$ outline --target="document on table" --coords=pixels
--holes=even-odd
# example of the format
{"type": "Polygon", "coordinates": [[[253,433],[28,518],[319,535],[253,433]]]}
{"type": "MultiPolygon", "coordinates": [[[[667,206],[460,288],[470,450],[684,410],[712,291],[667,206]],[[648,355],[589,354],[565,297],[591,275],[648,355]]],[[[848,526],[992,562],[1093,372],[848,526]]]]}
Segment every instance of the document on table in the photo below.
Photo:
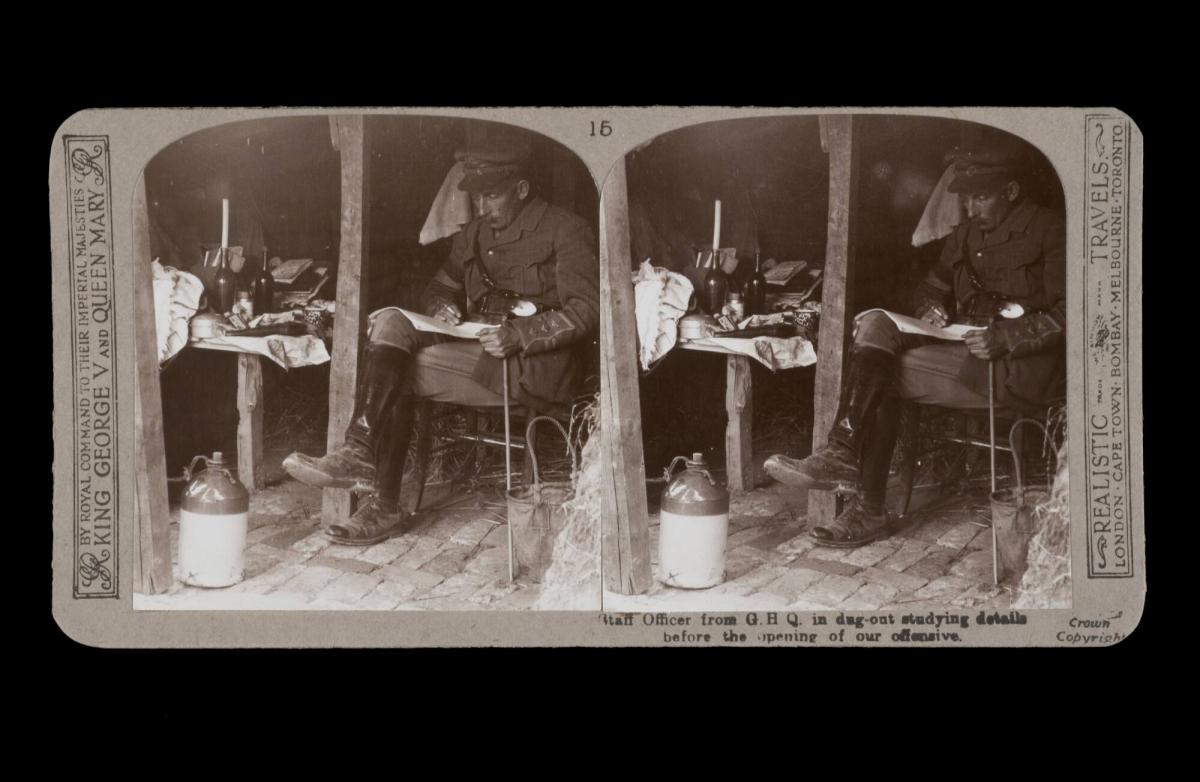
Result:
{"type": "Polygon", "coordinates": [[[719,353],[730,355],[741,355],[758,361],[773,371],[814,365],[817,360],[814,346],[810,341],[799,337],[783,338],[764,337],[746,338],[725,338],[717,336],[680,342],[680,347],[690,350],[719,353]]]}
{"type": "Polygon", "coordinates": [[[465,339],[477,339],[481,330],[497,327],[493,324],[489,324],[471,321],[465,321],[457,325],[450,325],[444,321],[397,307],[382,308],[397,310],[407,317],[418,331],[437,333],[465,339]]]}
{"type": "Polygon", "coordinates": [[[945,340],[962,341],[969,332],[983,329],[985,327],[962,324],[953,324],[940,328],[932,325],[922,320],[881,309],[874,309],[858,314],[855,318],[856,322],[872,312],[880,312],[888,316],[897,326],[901,332],[928,336],[945,340]]]}

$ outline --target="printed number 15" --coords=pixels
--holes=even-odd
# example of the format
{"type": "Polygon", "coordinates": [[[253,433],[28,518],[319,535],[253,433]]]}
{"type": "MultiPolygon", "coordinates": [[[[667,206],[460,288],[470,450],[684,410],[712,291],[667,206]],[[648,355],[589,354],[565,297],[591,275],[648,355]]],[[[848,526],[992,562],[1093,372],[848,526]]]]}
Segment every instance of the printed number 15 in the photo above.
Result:
{"type": "Polygon", "coordinates": [[[612,134],[613,130],[608,120],[601,120],[597,126],[597,121],[590,121],[590,136],[594,137],[598,135],[606,137],[612,134]]]}

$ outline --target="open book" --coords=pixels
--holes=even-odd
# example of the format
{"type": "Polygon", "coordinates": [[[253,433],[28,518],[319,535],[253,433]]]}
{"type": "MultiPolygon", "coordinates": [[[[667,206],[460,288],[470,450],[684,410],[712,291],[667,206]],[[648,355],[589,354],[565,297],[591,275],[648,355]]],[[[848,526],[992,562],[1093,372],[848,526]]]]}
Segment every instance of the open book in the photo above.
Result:
{"type": "Polygon", "coordinates": [[[481,330],[492,328],[496,328],[495,324],[490,324],[471,321],[465,321],[455,326],[450,325],[444,321],[397,307],[388,307],[382,309],[396,310],[402,313],[412,324],[419,331],[442,334],[465,339],[477,339],[481,330]]]}
{"type": "Polygon", "coordinates": [[[904,333],[919,334],[945,340],[960,341],[964,340],[966,334],[972,331],[980,330],[984,327],[961,324],[951,324],[942,328],[934,326],[922,320],[881,309],[874,309],[866,311],[855,316],[856,322],[872,312],[880,312],[886,315],[896,324],[900,331],[904,333]]]}

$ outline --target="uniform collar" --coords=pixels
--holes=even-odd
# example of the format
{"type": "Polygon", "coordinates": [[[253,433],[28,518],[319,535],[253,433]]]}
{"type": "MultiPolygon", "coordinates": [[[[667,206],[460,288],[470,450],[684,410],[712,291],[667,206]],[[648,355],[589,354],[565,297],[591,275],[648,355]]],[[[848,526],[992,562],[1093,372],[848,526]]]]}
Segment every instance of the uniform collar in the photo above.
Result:
{"type": "MultiPolygon", "coordinates": [[[[504,244],[517,240],[523,231],[535,231],[548,207],[548,203],[538,196],[534,196],[513,222],[499,233],[491,243],[495,245],[504,244]]],[[[490,230],[484,230],[483,233],[490,238],[490,230]]],[[[488,228],[484,225],[484,229],[488,228]]]]}
{"type": "Polygon", "coordinates": [[[1017,203],[999,226],[985,236],[977,227],[971,226],[982,246],[990,246],[1006,242],[1013,234],[1025,234],[1037,208],[1036,204],[1026,198],[1017,203]]]}

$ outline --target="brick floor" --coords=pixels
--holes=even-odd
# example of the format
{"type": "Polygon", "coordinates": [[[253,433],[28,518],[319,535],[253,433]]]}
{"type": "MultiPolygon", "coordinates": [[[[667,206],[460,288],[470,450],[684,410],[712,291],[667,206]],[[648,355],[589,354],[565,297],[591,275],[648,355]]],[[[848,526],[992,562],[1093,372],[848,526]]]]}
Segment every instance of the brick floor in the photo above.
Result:
{"type": "Polygon", "coordinates": [[[483,539],[480,544],[485,547],[507,547],[508,539],[508,534],[507,525],[498,525],[491,530],[483,539]]]}
{"type": "Polygon", "coordinates": [[[439,574],[448,578],[460,573],[465,569],[467,561],[470,557],[473,549],[470,547],[453,543],[448,543],[441,547],[436,557],[430,560],[421,566],[422,570],[439,574]]]}
{"type": "Polygon", "coordinates": [[[804,598],[832,607],[836,606],[858,590],[865,582],[861,578],[836,575],[828,575],[816,582],[803,593],[804,598]]]}
{"type": "Polygon", "coordinates": [[[465,571],[488,579],[507,578],[509,562],[507,550],[499,548],[487,548],[469,560],[465,566],[465,571]]]}
{"type": "MultiPolygon", "coordinates": [[[[992,585],[991,533],[980,521],[979,499],[912,515],[908,524],[890,537],[853,550],[818,546],[809,533],[802,494],[784,494],[773,484],[734,498],[724,582],[708,590],[678,590],[655,581],[646,594],[634,596],[608,595],[609,604],[632,610],[870,610],[894,608],[909,611],[1006,609],[1014,599],[1011,590],[992,585]]],[[[332,543],[320,527],[320,494],[304,488],[290,506],[285,483],[252,496],[252,520],[246,555],[247,579],[224,590],[204,590],[175,583],[166,595],[153,596],[153,607],[294,609],[449,610],[527,610],[535,606],[544,588],[525,579],[508,584],[507,531],[490,505],[463,503],[430,512],[414,529],[370,547],[350,547],[332,543]]],[[[657,560],[657,519],[651,518],[651,560],[657,560]]]]}
{"type": "Polygon", "coordinates": [[[804,568],[789,568],[787,572],[774,581],[764,587],[762,591],[783,597],[790,602],[799,598],[804,591],[818,581],[826,577],[825,573],[804,568]]]}
{"type": "Polygon", "coordinates": [[[414,594],[430,590],[445,580],[445,577],[435,573],[418,570],[396,563],[381,567],[378,571],[386,581],[403,583],[412,585],[414,594]]]}
{"type": "Polygon", "coordinates": [[[756,550],[752,552],[739,550],[730,552],[726,558],[726,580],[734,580],[739,578],[763,564],[763,559],[756,550]]]}
{"type": "Polygon", "coordinates": [[[965,548],[977,535],[982,528],[977,524],[968,521],[964,521],[956,524],[936,540],[937,545],[957,549],[965,548]]]}
{"type": "Polygon", "coordinates": [[[779,546],[784,544],[804,533],[794,525],[789,525],[786,527],[773,530],[749,541],[746,545],[764,550],[772,550],[779,546]]]}
{"type": "Polygon", "coordinates": [[[726,559],[726,581],[708,590],[679,590],[655,582],[646,594],[636,596],[606,595],[606,606],[618,606],[625,610],[718,610],[773,610],[782,599],[790,610],[947,610],[968,607],[1005,608],[1012,600],[1011,592],[991,586],[991,532],[980,523],[979,497],[950,501],[933,512],[912,514],[904,526],[889,537],[853,550],[819,546],[808,532],[802,500],[763,499],[769,487],[733,499],[726,559]]]}
{"type": "Polygon", "coordinates": [[[326,567],[349,573],[365,574],[375,570],[377,566],[372,563],[366,561],[338,556],[330,556],[323,552],[307,561],[307,566],[326,567]]]}
{"type": "MultiPolygon", "coordinates": [[[[428,512],[416,529],[367,547],[340,545],[329,540],[320,523],[321,494],[285,478],[281,484],[252,494],[250,526],[245,554],[246,578],[230,588],[206,590],[182,584],[177,579],[163,595],[141,596],[144,607],[213,610],[349,610],[530,610],[545,588],[522,578],[509,584],[508,571],[507,527],[502,522],[504,514],[478,500],[428,512]]],[[[177,561],[178,513],[176,509],[171,529],[173,562],[177,561]]],[[[758,552],[762,560],[774,555],[769,552],[758,552]]],[[[600,609],[597,583],[595,609],[600,609]]]]}
{"type": "Polygon", "coordinates": [[[375,589],[382,580],[382,575],[347,572],[337,578],[322,590],[317,597],[324,600],[353,604],[360,600],[375,589]]]}
{"type": "MultiPolygon", "coordinates": [[[[262,541],[264,544],[280,548],[286,548],[308,537],[316,531],[315,525],[304,524],[289,528],[285,528],[262,541]]],[[[321,548],[329,544],[328,538],[324,538],[321,548]]]]}
{"type": "Polygon", "coordinates": [[[407,552],[396,560],[395,563],[409,568],[418,569],[441,554],[440,542],[424,537],[416,539],[414,546],[407,552]]]}
{"type": "Polygon", "coordinates": [[[497,525],[485,520],[476,519],[468,522],[457,530],[450,538],[451,542],[473,548],[479,544],[497,525]]]}
{"type": "Polygon", "coordinates": [[[861,567],[867,567],[875,565],[895,553],[901,545],[899,541],[889,540],[881,540],[851,551],[840,560],[849,565],[861,567]]]}
{"type": "Polygon", "coordinates": [[[736,579],[727,581],[723,584],[713,588],[714,590],[728,592],[740,592],[748,594],[761,590],[787,573],[787,569],[774,566],[760,566],[753,569],[736,579]]]}
{"type": "Polygon", "coordinates": [[[960,553],[951,549],[941,548],[934,548],[916,563],[905,569],[905,572],[931,579],[935,579],[948,573],[949,569],[960,553]]]}
{"type": "Polygon", "coordinates": [[[921,599],[939,599],[948,601],[962,594],[976,583],[967,579],[955,576],[945,576],[934,580],[914,592],[914,597],[921,599]]]}
{"type": "Polygon", "coordinates": [[[851,595],[847,602],[852,599],[863,605],[865,610],[877,609],[893,601],[900,594],[900,590],[891,585],[879,583],[872,583],[868,582],[851,595]]]}
{"type": "Polygon", "coordinates": [[[986,550],[977,550],[973,551],[957,561],[952,565],[949,571],[951,575],[959,576],[976,581],[989,581],[993,578],[994,572],[993,554],[990,548],[986,550]]]}
{"type": "Polygon", "coordinates": [[[357,603],[358,608],[370,610],[392,610],[403,601],[413,594],[412,585],[396,582],[382,581],[369,593],[361,598],[357,603]]]}
{"type": "Polygon", "coordinates": [[[860,572],[861,568],[841,562],[818,559],[808,556],[791,560],[788,566],[794,568],[805,568],[832,575],[853,576],[860,572]]]}
{"type": "Polygon", "coordinates": [[[929,579],[913,573],[899,572],[885,568],[869,567],[857,573],[869,583],[892,587],[897,590],[911,592],[915,591],[928,583],[929,579]]]}
{"type": "Polygon", "coordinates": [[[970,608],[986,604],[1004,594],[1004,590],[1000,587],[992,584],[982,583],[976,583],[951,601],[952,605],[970,608]]]}
{"type": "Polygon", "coordinates": [[[901,547],[892,555],[882,561],[881,567],[895,571],[903,571],[924,558],[929,548],[929,544],[914,540],[903,540],[901,547]]]}
{"type": "Polygon", "coordinates": [[[407,535],[401,535],[363,549],[357,558],[378,565],[388,564],[410,550],[415,544],[416,540],[415,536],[407,535]]]}
{"type": "Polygon", "coordinates": [[[310,600],[314,598],[329,584],[344,572],[333,568],[316,565],[306,565],[295,577],[278,587],[276,591],[300,594],[310,600]]]}

